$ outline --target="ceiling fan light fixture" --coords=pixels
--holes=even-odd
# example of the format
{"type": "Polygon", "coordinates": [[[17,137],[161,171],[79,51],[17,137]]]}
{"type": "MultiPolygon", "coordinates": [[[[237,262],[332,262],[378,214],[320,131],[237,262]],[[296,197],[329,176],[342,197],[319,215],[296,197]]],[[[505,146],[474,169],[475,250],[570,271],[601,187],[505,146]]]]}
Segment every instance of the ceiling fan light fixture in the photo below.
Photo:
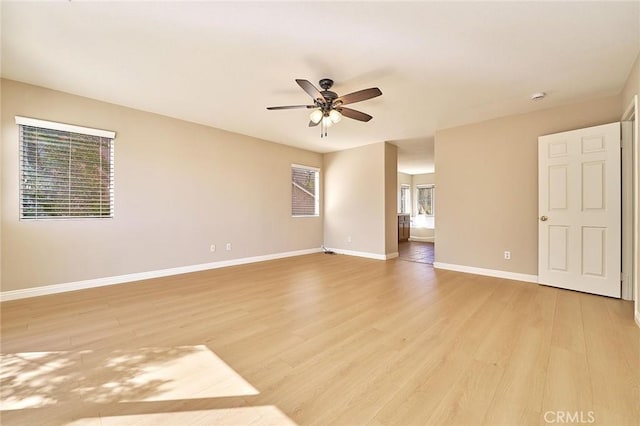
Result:
{"type": "Polygon", "coordinates": [[[335,124],[341,121],[342,117],[342,114],[338,111],[334,109],[329,112],[329,117],[333,124],[335,124]]]}
{"type": "Polygon", "coordinates": [[[343,116],[357,121],[366,122],[370,121],[373,117],[365,113],[343,106],[345,105],[363,101],[382,95],[381,89],[374,87],[361,90],[340,96],[336,93],[329,90],[333,84],[333,80],[325,78],[319,81],[322,91],[318,90],[310,81],[303,79],[295,79],[296,83],[313,99],[313,104],[301,105],[277,106],[267,107],[268,110],[307,109],[313,110],[309,115],[310,121],[307,127],[315,127],[320,125],[321,133],[321,137],[327,136],[327,128],[340,122],[343,116]]]}
{"type": "Polygon", "coordinates": [[[315,110],[311,112],[310,116],[309,116],[311,121],[316,124],[317,124],[321,121],[323,117],[323,113],[321,109],[315,109],[315,110]]]}

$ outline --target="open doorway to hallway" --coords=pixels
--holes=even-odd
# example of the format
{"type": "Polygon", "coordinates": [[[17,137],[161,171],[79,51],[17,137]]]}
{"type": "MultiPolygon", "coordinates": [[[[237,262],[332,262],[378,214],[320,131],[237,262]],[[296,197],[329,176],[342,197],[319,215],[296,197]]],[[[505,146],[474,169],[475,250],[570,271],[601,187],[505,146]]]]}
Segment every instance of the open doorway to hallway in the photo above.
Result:
{"type": "Polygon", "coordinates": [[[399,259],[428,264],[433,264],[435,256],[436,194],[436,182],[434,136],[422,138],[392,141],[398,148],[398,176],[397,180],[398,190],[398,251],[399,259]]]}

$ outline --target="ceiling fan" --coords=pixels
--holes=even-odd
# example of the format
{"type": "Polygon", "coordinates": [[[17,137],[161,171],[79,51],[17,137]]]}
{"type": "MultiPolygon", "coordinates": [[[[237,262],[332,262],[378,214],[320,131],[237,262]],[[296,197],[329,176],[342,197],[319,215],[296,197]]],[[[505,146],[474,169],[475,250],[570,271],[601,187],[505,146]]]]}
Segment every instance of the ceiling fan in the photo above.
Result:
{"type": "Polygon", "coordinates": [[[380,88],[371,88],[358,91],[341,96],[334,92],[329,90],[333,85],[333,80],[326,78],[319,80],[319,85],[324,90],[320,91],[312,83],[304,79],[295,79],[296,83],[308,94],[313,98],[313,105],[300,105],[267,107],[268,110],[297,109],[313,109],[310,115],[309,128],[321,124],[321,137],[327,136],[327,128],[341,120],[342,116],[360,121],[367,122],[373,118],[371,115],[346,107],[343,105],[364,101],[382,95],[380,88]]]}

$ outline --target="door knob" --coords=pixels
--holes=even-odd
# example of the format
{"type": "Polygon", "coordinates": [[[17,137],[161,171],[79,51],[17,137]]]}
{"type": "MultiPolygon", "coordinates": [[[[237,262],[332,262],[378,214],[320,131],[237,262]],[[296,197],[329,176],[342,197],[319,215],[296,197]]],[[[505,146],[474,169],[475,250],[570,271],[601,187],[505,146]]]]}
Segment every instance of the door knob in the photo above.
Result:
{"type": "Polygon", "coordinates": [[[543,221],[547,221],[548,219],[548,217],[543,215],[543,216],[540,217],[540,220],[543,221]]]}

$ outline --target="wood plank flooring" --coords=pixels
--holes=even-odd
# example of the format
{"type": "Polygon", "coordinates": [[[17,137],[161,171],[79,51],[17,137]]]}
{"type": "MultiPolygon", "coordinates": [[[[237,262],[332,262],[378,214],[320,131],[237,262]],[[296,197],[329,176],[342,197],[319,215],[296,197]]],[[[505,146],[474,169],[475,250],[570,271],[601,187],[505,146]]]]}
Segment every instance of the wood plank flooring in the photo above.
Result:
{"type": "Polygon", "coordinates": [[[559,418],[605,425],[640,425],[640,330],[633,322],[630,302],[512,281],[439,270],[424,264],[394,260],[385,262],[338,255],[318,254],[42,297],[2,303],[1,421],[3,425],[243,425],[247,424],[352,425],[524,425],[559,424],[559,418]]]}

